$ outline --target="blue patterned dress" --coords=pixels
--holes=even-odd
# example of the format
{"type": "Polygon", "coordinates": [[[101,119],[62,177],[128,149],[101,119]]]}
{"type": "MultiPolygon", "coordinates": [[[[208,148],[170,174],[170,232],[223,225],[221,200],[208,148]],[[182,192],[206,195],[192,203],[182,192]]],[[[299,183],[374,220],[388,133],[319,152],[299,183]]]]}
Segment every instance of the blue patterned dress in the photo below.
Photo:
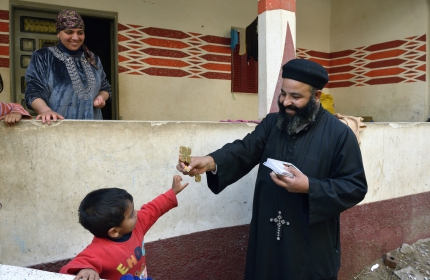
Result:
{"type": "Polygon", "coordinates": [[[25,92],[25,98],[27,106],[32,109],[31,104],[35,99],[40,98],[55,112],[61,115],[66,119],[75,119],[98,120],[103,119],[101,109],[93,107],[93,101],[100,91],[107,91],[111,97],[111,87],[107,79],[99,58],[95,55],[95,65],[97,65],[97,69],[88,62],[82,50],[74,51],[70,51],[59,42],[57,46],[39,49],[32,54],[30,63],[27,69],[25,77],[27,85],[25,92]]]}

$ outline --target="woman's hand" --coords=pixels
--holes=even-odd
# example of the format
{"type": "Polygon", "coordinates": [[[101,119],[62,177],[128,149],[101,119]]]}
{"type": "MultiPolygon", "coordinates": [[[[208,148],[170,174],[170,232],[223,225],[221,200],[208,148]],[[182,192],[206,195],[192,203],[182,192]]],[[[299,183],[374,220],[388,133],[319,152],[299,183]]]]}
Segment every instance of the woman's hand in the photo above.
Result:
{"type": "Polygon", "coordinates": [[[93,102],[93,106],[100,109],[104,107],[106,103],[106,102],[103,96],[102,95],[98,95],[98,97],[97,95],[93,102]]]}
{"type": "Polygon", "coordinates": [[[60,120],[64,120],[64,117],[59,114],[56,112],[52,111],[50,107],[48,107],[44,100],[40,98],[36,98],[31,104],[32,108],[38,113],[36,120],[42,119],[42,123],[47,123],[49,126],[51,122],[51,118],[54,121],[60,120]]]}
{"type": "Polygon", "coordinates": [[[104,91],[100,91],[98,95],[95,98],[93,102],[93,106],[100,109],[104,107],[106,104],[106,100],[108,100],[110,96],[108,92],[104,91]]]}
{"type": "Polygon", "coordinates": [[[37,115],[36,120],[42,119],[42,123],[47,123],[49,126],[51,122],[51,118],[55,123],[58,120],[65,120],[63,119],[65,118],[56,112],[52,111],[48,111],[37,115]]]}

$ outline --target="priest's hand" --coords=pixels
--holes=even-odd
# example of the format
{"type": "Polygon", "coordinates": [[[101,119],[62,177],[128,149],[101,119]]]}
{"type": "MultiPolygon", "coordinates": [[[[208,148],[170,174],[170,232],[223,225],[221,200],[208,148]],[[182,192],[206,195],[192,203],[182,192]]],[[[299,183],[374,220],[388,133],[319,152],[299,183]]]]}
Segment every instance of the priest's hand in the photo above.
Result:
{"type": "Polygon", "coordinates": [[[290,167],[285,166],[285,169],[294,175],[293,179],[287,176],[278,175],[273,172],[270,173],[270,176],[275,183],[275,184],[286,189],[290,192],[295,193],[309,193],[309,181],[307,176],[300,171],[295,168],[290,166],[290,167]]]}
{"type": "Polygon", "coordinates": [[[190,175],[188,176],[194,177],[195,175],[204,173],[208,171],[215,171],[216,169],[216,165],[214,159],[210,156],[192,156],[191,159],[190,163],[188,165],[185,163],[179,160],[177,166],[176,165],[177,170],[185,175],[190,175]]]}

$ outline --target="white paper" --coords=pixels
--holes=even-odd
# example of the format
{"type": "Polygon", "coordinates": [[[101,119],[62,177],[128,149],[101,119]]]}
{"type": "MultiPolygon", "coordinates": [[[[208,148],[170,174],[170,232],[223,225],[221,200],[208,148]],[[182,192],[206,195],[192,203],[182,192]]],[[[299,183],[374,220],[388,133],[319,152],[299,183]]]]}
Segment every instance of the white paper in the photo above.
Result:
{"type": "Polygon", "coordinates": [[[294,178],[294,175],[290,172],[286,170],[285,170],[284,166],[291,166],[297,169],[298,171],[298,168],[294,166],[294,165],[290,163],[268,158],[266,162],[265,162],[262,164],[270,168],[276,174],[284,176],[287,176],[291,178],[294,178]]]}

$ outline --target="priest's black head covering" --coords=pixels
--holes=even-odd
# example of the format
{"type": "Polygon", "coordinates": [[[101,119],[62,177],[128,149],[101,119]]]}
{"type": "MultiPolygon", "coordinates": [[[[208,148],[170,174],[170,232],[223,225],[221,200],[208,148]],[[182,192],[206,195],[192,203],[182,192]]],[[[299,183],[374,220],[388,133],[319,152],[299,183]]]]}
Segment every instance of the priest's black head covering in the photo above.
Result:
{"type": "Polygon", "coordinates": [[[329,79],[328,74],[324,67],[317,63],[310,60],[302,59],[293,59],[284,64],[283,67],[282,78],[287,78],[302,82],[308,84],[317,89],[323,89],[329,79]]]}

